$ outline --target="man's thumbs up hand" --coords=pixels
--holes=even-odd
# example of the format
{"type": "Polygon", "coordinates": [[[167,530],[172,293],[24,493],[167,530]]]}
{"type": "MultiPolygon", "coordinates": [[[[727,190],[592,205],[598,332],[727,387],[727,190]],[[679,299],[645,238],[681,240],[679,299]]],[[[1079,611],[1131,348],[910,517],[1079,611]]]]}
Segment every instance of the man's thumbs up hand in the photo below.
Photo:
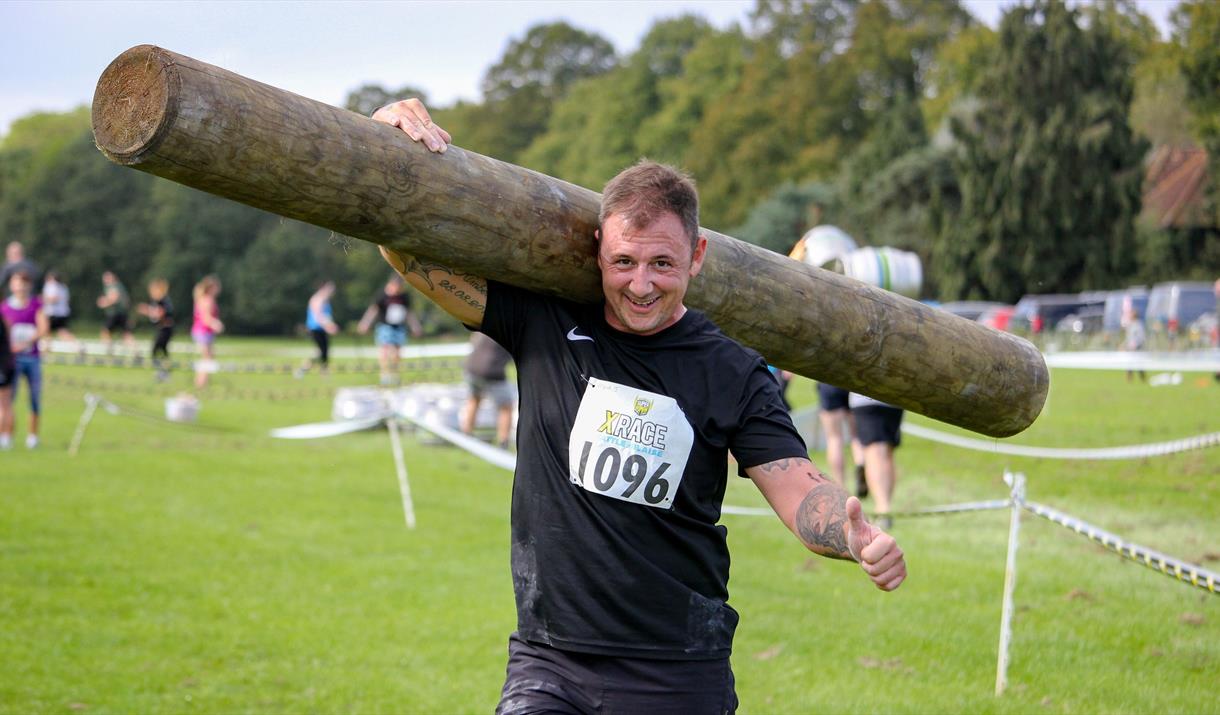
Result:
{"type": "Polygon", "coordinates": [[[847,543],[850,554],[855,558],[877,587],[886,591],[893,591],[906,579],[906,568],[903,552],[892,536],[864,520],[861,502],[856,497],[852,496],[847,499],[845,509],[848,517],[847,532],[847,543]]]}

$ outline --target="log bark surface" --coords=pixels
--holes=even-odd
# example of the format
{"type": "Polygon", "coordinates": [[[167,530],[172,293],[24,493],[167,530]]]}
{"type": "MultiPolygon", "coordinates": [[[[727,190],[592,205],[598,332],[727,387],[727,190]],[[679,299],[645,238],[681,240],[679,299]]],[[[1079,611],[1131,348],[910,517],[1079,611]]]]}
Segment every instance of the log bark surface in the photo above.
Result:
{"type": "MultiPolygon", "coordinates": [[[[409,140],[400,130],[155,46],[141,45],[124,52],[102,73],[94,97],[92,122],[97,145],[110,160],[227,198],[517,286],[582,302],[602,299],[594,245],[600,195],[592,191],[453,146],[440,156],[409,140]]],[[[1041,411],[1050,380],[1042,355],[1029,342],[708,230],[709,248],[703,271],[691,284],[685,304],[707,313],[728,335],[762,353],[771,364],[991,436],[1005,437],[1025,429],[1041,411]]]]}

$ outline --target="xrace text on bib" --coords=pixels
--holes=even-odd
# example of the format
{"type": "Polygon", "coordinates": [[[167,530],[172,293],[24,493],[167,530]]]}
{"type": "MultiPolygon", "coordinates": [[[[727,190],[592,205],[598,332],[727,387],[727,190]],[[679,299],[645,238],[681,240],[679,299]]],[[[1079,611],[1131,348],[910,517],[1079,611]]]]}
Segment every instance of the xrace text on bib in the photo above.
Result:
{"type": "Polygon", "coordinates": [[[693,443],[694,432],[674,398],[590,377],[572,428],[569,443],[569,475],[572,482],[593,493],[646,506],[669,509],[680,485],[693,443]]]}

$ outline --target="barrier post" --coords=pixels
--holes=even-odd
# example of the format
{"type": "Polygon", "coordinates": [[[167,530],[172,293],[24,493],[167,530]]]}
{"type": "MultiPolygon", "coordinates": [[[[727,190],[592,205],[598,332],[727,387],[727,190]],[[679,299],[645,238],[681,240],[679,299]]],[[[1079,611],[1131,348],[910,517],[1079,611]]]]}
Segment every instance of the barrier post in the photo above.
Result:
{"type": "Polygon", "coordinates": [[[77,453],[84,437],[85,432],[100,402],[100,398],[91,393],[87,393],[84,397],[86,405],[73,436],[68,451],[68,455],[74,457],[77,453]]]}
{"type": "Polygon", "coordinates": [[[1015,589],[1016,573],[1016,561],[1021,510],[1025,495],[1025,476],[1021,473],[1013,473],[1005,471],[1004,479],[1011,489],[1011,514],[1000,630],[995,691],[997,697],[1003,694],[1007,685],[1007,672],[1012,631],[1011,624],[1013,609],[1013,593],[1015,589]]]}

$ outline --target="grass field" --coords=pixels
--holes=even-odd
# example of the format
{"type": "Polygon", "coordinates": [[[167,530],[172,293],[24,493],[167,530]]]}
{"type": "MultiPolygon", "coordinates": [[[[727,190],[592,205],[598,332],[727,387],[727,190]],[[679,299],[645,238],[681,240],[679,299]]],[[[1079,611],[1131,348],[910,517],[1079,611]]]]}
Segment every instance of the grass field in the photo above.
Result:
{"type": "MultiPolygon", "coordinates": [[[[419,528],[405,530],[386,434],[371,432],[306,443],[272,440],[269,428],[329,418],[331,386],[368,383],[359,376],[221,375],[195,427],[159,422],[163,397],[187,386],[186,374],[160,387],[144,369],[48,367],[43,448],[0,452],[0,713],[490,712],[502,683],[506,637],[515,622],[507,553],[510,476],[456,450],[406,442],[419,528]],[[136,416],[97,413],[78,457],[65,453],[88,389],[101,393],[136,416]]],[[[1220,599],[1117,557],[1063,528],[1028,515],[1022,526],[1009,693],[993,696],[1008,515],[1001,511],[898,521],[894,530],[908,554],[910,580],[893,595],[876,591],[853,565],[811,558],[773,518],[725,516],[734,559],[730,601],[742,614],[733,660],[742,713],[1105,713],[1220,712],[1220,599]]],[[[1030,497],[1176,557],[1220,571],[1220,449],[1130,462],[1057,462],[966,451],[909,438],[899,451],[898,509],[1005,496],[1004,468],[1025,472],[1030,497]]],[[[1128,384],[1120,372],[1056,371],[1045,416],[1013,442],[1050,446],[1097,447],[1167,440],[1220,430],[1220,383],[1189,373],[1178,387],[1128,384]]],[[[746,480],[732,478],[726,502],[751,507],[764,503],[746,480]]],[[[815,401],[810,382],[797,382],[790,393],[798,406],[815,401]]],[[[275,346],[265,342],[243,344],[252,353],[275,346]]]]}

